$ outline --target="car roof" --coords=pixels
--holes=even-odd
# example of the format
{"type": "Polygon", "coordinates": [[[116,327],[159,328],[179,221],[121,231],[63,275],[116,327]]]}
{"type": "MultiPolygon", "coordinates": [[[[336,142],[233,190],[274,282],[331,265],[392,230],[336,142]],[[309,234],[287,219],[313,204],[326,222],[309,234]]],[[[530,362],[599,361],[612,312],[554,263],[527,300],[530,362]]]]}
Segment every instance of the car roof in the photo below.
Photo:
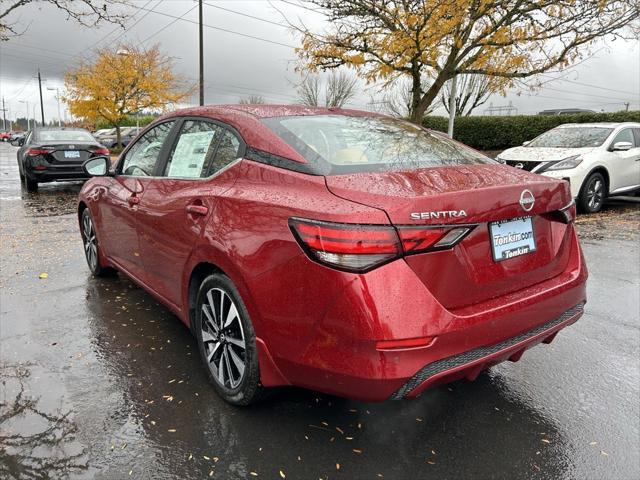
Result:
{"type": "Polygon", "coordinates": [[[615,128],[624,126],[635,127],[640,127],[640,123],[632,122],[595,122],[593,123],[569,123],[560,125],[555,128],[576,128],[580,127],[603,128],[615,128]]]}
{"type": "Polygon", "coordinates": [[[242,104],[224,104],[185,108],[171,112],[157,120],[153,124],[176,117],[202,117],[214,119],[229,125],[237,130],[249,147],[303,163],[308,163],[302,156],[264,124],[260,120],[265,118],[289,116],[338,115],[366,117],[379,117],[383,115],[377,113],[350,109],[305,106],[299,105],[242,104]]]}

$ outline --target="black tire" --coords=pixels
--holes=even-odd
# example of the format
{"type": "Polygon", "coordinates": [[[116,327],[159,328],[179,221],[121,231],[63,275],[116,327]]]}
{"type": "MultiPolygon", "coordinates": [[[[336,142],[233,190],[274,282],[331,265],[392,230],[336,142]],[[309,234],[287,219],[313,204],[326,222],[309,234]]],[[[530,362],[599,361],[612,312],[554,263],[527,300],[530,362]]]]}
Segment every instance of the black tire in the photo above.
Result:
{"type": "Polygon", "coordinates": [[[607,186],[604,178],[602,174],[598,172],[594,172],[587,177],[582,186],[578,199],[578,206],[581,212],[586,213],[596,213],[601,210],[605,199],[608,195],[607,186]]]}
{"type": "Polygon", "coordinates": [[[21,164],[19,160],[18,162],[19,172],[19,176],[21,184],[23,184],[25,181],[25,176],[22,170],[21,164]]]}
{"type": "Polygon", "coordinates": [[[263,398],[265,390],[260,383],[260,374],[254,330],[245,306],[235,286],[228,277],[222,274],[212,274],[202,281],[196,298],[194,328],[200,353],[209,378],[217,392],[225,401],[233,405],[244,406],[254,403],[263,398]],[[218,318],[231,319],[229,326],[225,325],[225,321],[218,323],[218,318]],[[228,314],[234,306],[238,315],[228,314]],[[242,373],[238,367],[238,361],[244,365],[242,373]],[[243,340],[244,348],[239,347],[239,340],[243,340]],[[217,314],[222,310],[222,315],[217,314]]]}
{"type": "Polygon", "coordinates": [[[114,269],[107,267],[103,267],[100,263],[100,248],[92,216],[88,208],[85,208],[82,213],[81,220],[81,233],[86,260],[90,270],[93,275],[98,277],[113,274],[114,269]]]}
{"type": "Polygon", "coordinates": [[[30,179],[29,177],[25,175],[25,182],[26,190],[29,192],[34,193],[38,191],[38,182],[35,180],[30,179]]]}

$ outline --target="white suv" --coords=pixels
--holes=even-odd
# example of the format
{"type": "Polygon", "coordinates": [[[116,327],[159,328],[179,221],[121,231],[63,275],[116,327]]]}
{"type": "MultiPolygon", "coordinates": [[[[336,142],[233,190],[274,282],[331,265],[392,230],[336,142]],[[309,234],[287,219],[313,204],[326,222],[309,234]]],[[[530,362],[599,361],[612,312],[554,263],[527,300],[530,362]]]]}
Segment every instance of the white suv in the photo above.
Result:
{"type": "Polygon", "coordinates": [[[521,146],[506,150],[496,157],[506,164],[540,174],[569,181],[572,193],[581,211],[589,213],[600,211],[606,196],[627,195],[640,191],[640,123],[618,123],[564,124],[548,131],[521,146]]]}

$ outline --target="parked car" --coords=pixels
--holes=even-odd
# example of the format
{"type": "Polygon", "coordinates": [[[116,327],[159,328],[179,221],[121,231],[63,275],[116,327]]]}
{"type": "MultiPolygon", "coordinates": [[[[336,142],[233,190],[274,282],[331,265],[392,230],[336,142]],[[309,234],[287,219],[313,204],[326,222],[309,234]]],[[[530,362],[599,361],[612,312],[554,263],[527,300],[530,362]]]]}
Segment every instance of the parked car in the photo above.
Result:
{"type": "Polygon", "coordinates": [[[565,109],[552,109],[540,111],[537,115],[571,115],[591,113],[597,113],[593,110],[576,108],[567,108],[565,109]]]}
{"type": "Polygon", "coordinates": [[[92,131],[92,135],[95,137],[93,138],[99,139],[101,136],[109,134],[116,130],[113,128],[109,128],[105,129],[99,129],[93,132],[92,131]]]}
{"type": "Polygon", "coordinates": [[[94,138],[100,142],[102,141],[102,139],[110,136],[115,134],[116,129],[115,128],[111,128],[109,129],[101,129],[93,133],[94,138]]]}
{"type": "Polygon", "coordinates": [[[463,377],[474,379],[480,371],[503,360],[518,360],[525,350],[541,342],[549,343],[561,329],[576,321],[584,311],[587,272],[574,226],[575,207],[567,183],[503,165],[459,143],[405,121],[362,111],[289,106],[238,105],[182,109],[154,122],[124,150],[112,172],[105,157],[87,161],[84,169],[95,177],[85,183],[79,195],[78,216],[87,262],[93,275],[101,275],[113,268],[125,273],[171,309],[195,334],[203,362],[215,389],[229,403],[246,405],[256,400],[269,386],[294,385],[369,401],[415,397],[428,387],[463,377]]]}
{"type": "Polygon", "coordinates": [[[640,123],[617,123],[564,124],[546,132],[520,147],[511,148],[498,155],[498,159],[511,166],[554,178],[563,179],[570,183],[572,195],[576,200],[581,211],[588,213],[598,212],[602,208],[605,198],[609,196],[632,194],[640,190],[640,123]]]}
{"type": "Polygon", "coordinates": [[[37,191],[39,183],[62,180],[83,179],[88,177],[81,165],[88,159],[97,156],[109,154],[109,150],[96,141],[86,129],[58,127],[55,128],[39,128],[29,131],[25,137],[14,142],[20,147],[17,153],[17,158],[20,178],[28,191],[33,192],[37,191]]]}
{"type": "Polygon", "coordinates": [[[8,131],[4,131],[0,132],[0,141],[5,142],[9,141],[13,133],[14,132],[8,131]]]}
{"type": "MultiPolygon", "coordinates": [[[[131,141],[139,133],[141,129],[138,127],[125,127],[121,129],[121,137],[120,146],[124,147],[128,145],[131,141]]],[[[101,137],[101,143],[108,148],[114,148],[118,146],[117,135],[114,128],[114,133],[101,137]]]]}
{"type": "Polygon", "coordinates": [[[16,146],[18,145],[14,143],[18,142],[21,138],[24,138],[26,134],[26,132],[13,132],[8,141],[12,143],[12,145],[16,146]]]}

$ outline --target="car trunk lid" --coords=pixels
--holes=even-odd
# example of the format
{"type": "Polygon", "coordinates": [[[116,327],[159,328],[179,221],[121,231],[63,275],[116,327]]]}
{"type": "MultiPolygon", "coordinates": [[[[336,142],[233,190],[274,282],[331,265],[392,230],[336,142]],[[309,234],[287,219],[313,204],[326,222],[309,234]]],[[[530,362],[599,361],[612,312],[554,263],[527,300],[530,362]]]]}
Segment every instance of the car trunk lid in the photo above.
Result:
{"type": "Polygon", "coordinates": [[[338,197],[384,210],[393,225],[400,229],[410,225],[473,225],[473,230],[453,248],[406,256],[405,260],[428,288],[445,307],[452,309],[460,308],[525,288],[552,277],[562,272],[568,260],[567,224],[562,222],[557,212],[572,201],[567,183],[502,165],[470,165],[466,166],[425,168],[407,171],[364,173],[348,175],[326,176],[327,188],[338,197]],[[530,216],[535,240],[535,251],[501,261],[494,261],[489,226],[491,222],[512,220],[530,216]],[[525,189],[532,194],[534,201],[529,211],[524,209],[520,201],[525,189]],[[458,285],[454,292],[450,285],[458,285]]]}
{"type": "Polygon", "coordinates": [[[39,148],[50,150],[50,158],[51,158],[60,163],[82,163],[91,157],[99,153],[99,149],[105,148],[93,144],[73,143],[50,143],[43,145],[39,148]]]}

